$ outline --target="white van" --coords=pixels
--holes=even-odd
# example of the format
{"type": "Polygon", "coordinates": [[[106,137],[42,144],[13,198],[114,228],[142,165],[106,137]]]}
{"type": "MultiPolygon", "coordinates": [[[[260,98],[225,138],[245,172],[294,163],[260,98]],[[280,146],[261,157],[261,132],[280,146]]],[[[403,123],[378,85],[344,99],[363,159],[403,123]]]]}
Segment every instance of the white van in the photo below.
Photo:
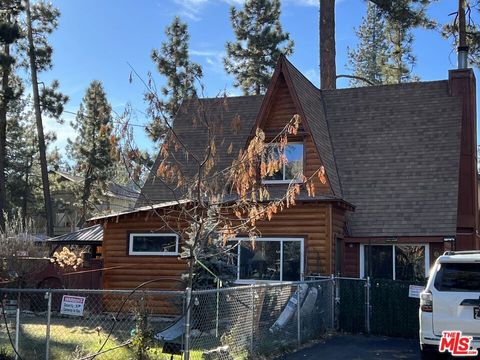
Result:
{"type": "Polygon", "coordinates": [[[431,271],[427,286],[420,296],[420,308],[419,312],[420,328],[420,347],[424,358],[429,357],[433,351],[438,351],[443,331],[461,331],[463,336],[468,336],[473,338],[470,344],[472,350],[480,348],[480,251],[472,251],[454,252],[450,251],[439,257],[431,271]]]}

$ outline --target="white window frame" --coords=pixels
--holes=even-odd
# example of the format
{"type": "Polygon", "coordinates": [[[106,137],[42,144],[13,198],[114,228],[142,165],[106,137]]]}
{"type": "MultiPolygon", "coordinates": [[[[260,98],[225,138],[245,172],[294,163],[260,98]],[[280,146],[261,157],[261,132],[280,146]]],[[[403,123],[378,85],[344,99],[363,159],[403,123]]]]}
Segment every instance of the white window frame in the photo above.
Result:
{"type": "MultiPolygon", "coordinates": [[[[283,184],[296,183],[300,183],[303,181],[300,179],[290,179],[274,180],[262,179],[262,183],[265,184],[283,184]]],[[[294,145],[302,145],[303,149],[302,160],[302,173],[304,172],[305,162],[304,154],[305,156],[304,142],[296,141],[298,142],[290,142],[285,146],[294,145]]],[[[283,178],[285,175],[285,168],[286,164],[282,164],[283,168],[282,170],[283,178]]],[[[274,145],[270,145],[268,146],[272,146],[274,145]]]]}
{"type": "Polygon", "coordinates": [[[247,279],[240,279],[240,254],[241,246],[240,241],[246,241],[251,242],[252,240],[247,237],[242,237],[238,238],[232,239],[234,241],[238,241],[237,246],[237,278],[235,282],[239,284],[249,284],[261,282],[283,282],[283,242],[300,242],[300,281],[303,281],[304,277],[304,238],[294,238],[272,237],[262,237],[256,238],[255,242],[262,241],[273,241],[280,242],[280,280],[269,280],[247,279]]]}
{"type": "Polygon", "coordinates": [[[423,246],[425,250],[424,268],[425,272],[425,278],[429,278],[430,264],[430,260],[429,243],[406,243],[378,244],[374,244],[360,244],[360,278],[366,278],[365,269],[365,247],[369,245],[374,246],[388,246],[393,247],[392,252],[392,260],[393,280],[396,280],[395,261],[396,258],[395,247],[400,245],[405,246],[423,246]]]}
{"type": "Polygon", "coordinates": [[[174,256],[179,254],[178,249],[179,251],[179,235],[175,233],[129,233],[129,240],[128,255],[135,256],[174,256]],[[158,252],[137,251],[133,251],[133,240],[135,236],[140,236],[159,237],[170,237],[174,236],[176,239],[175,248],[174,252],[158,252]]]}

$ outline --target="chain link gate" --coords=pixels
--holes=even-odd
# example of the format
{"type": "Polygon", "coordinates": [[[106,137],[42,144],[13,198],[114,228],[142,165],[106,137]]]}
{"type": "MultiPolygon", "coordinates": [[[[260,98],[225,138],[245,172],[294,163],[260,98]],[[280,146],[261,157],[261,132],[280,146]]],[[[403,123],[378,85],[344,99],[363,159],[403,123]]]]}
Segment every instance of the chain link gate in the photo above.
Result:
{"type": "Polygon", "coordinates": [[[419,299],[409,297],[409,285],[424,285],[417,282],[411,282],[383,279],[374,279],[347,278],[335,277],[336,330],[354,334],[363,333],[384,336],[411,338],[418,337],[419,324],[418,317],[419,299]]]}
{"type": "Polygon", "coordinates": [[[369,320],[368,291],[368,283],[366,279],[349,278],[341,277],[335,277],[335,287],[336,319],[336,328],[340,331],[350,333],[368,333],[369,320]]]}

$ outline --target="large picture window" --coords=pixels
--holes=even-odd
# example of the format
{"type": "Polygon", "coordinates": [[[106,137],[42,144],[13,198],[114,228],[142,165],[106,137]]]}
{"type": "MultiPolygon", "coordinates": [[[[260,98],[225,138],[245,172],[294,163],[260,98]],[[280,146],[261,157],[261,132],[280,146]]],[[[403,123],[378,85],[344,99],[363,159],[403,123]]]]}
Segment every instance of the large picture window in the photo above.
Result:
{"type": "Polygon", "coordinates": [[[159,256],[178,255],[178,244],[179,236],[174,233],[130,233],[129,238],[129,255],[155,255],[159,256]]]}
{"type": "Polygon", "coordinates": [[[368,276],[378,279],[388,279],[410,281],[422,281],[428,276],[429,266],[429,256],[428,245],[394,244],[396,245],[362,245],[360,249],[360,276],[363,278],[368,276]]]}
{"type": "MultiPolygon", "coordinates": [[[[303,173],[303,154],[304,152],[303,143],[290,143],[284,148],[284,153],[288,161],[281,169],[272,175],[264,178],[264,183],[279,183],[300,180],[300,177],[303,173]]],[[[278,159],[281,154],[278,148],[273,147],[267,151],[272,151],[274,157],[278,159]]]]}
{"type": "Polygon", "coordinates": [[[261,281],[298,281],[302,279],[303,275],[303,238],[257,238],[253,243],[249,238],[243,239],[235,239],[238,241],[237,272],[237,279],[240,282],[261,281]]]}

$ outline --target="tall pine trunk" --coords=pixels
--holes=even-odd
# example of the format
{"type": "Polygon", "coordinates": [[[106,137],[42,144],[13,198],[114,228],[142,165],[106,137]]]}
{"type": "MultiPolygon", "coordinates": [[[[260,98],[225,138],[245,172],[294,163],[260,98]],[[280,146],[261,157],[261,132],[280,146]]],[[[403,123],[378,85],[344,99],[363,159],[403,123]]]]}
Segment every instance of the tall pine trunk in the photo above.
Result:
{"type": "Polygon", "coordinates": [[[335,42],[335,0],[320,0],[320,65],[321,85],[321,89],[336,89],[336,62],[335,55],[336,57],[335,42]]]}
{"type": "MultiPolygon", "coordinates": [[[[10,65],[6,64],[2,70],[2,85],[3,101],[1,102],[0,113],[0,230],[5,231],[5,219],[4,215],[6,211],[6,176],[5,174],[7,150],[6,145],[6,136],[7,120],[8,104],[10,96],[9,85],[10,69],[10,65]]],[[[10,48],[9,44],[4,44],[4,54],[8,57],[10,53],[10,48]]]]}
{"type": "Polygon", "coordinates": [[[88,202],[91,194],[92,180],[92,174],[93,168],[89,165],[84,177],[84,185],[82,193],[82,211],[80,221],[76,224],[80,227],[84,227],[83,226],[85,223],[87,216],[88,206],[88,202]]]}
{"type": "Polygon", "coordinates": [[[54,236],[53,211],[51,197],[50,193],[46,154],[46,148],[40,104],[39,92],[38,88],[37,69],[35,50],[33,41],[32,26],[31,13],[29,0],[26,0],[25,4],[26,6],[27,33],[28,43],[28,54],[30,62],[30,66],[33,98],[37,131],[39,149],[41,173],[43,189],[45,211],[46,215],[46,230],[47,236],[54,236]]]}

